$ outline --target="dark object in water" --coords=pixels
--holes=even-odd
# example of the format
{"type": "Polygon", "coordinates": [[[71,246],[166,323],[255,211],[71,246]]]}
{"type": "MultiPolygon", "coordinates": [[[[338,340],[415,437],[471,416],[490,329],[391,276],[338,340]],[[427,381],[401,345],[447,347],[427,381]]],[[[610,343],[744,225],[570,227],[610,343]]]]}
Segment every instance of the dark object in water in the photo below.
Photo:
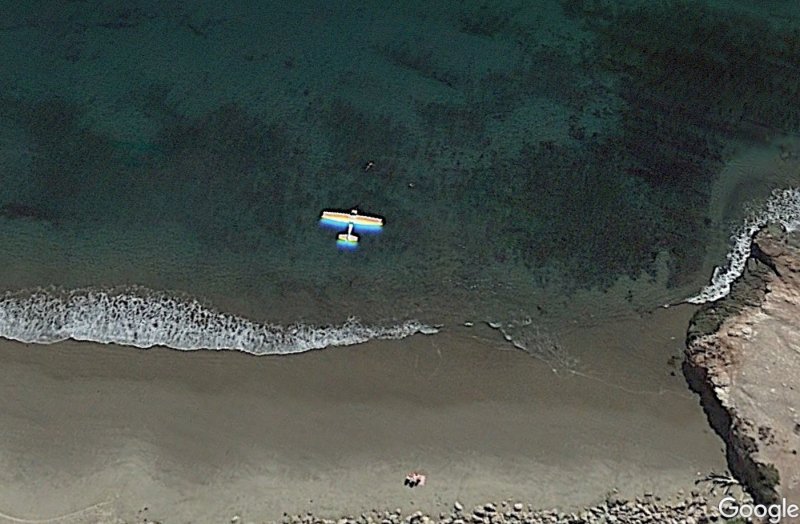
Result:
{"type": "Polygon", "coordinates": [[[25,204],[11,202],[0,207],[0,217],[11,219],[29,219],[50,222],[55,222],[55,215],[49,211],[25,204]]]}

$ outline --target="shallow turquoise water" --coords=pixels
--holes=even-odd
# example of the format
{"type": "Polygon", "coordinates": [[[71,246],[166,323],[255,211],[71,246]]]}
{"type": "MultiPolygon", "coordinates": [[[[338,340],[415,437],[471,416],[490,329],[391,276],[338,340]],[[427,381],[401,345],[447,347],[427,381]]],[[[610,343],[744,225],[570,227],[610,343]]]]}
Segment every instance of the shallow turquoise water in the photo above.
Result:
{"type": "Polygon", "coordinates": [[[0,66],[4,72],[0,118],[0,234],[4,242],[2,288],[9,290],[51,285],[64,289],[138,286],[207,300],[217,308],[267,322],[337,323],[354,314],[368,323],[418,318],[432,324],[466,318],[497,319],[557,307],[547,301],[586,288],[605,289],[623,275],[645,282],[655,277],[658,254],[668,269],[666,284],[656,292],[630,285],[629,300],[648,308],[683,295],[706,279],[698,263],[708,241],[727,236],[729,225],[710,223],[706,211],[711,185],[733,140],[755,141],[798,130],[798,17],[782,3],[761,14],[724,4],[614,3],[614,10],[601,3],[566,0],[543,2],[403,2],[240,2],[184,5],[142,1],[122,9],[112,2],[40,4],[12,8],[0,31],[0,66]],[[386,216],[386,229],[347,254],[335,249],[335,235],[316,224],[322,208],[354,208],[386,216]]]}

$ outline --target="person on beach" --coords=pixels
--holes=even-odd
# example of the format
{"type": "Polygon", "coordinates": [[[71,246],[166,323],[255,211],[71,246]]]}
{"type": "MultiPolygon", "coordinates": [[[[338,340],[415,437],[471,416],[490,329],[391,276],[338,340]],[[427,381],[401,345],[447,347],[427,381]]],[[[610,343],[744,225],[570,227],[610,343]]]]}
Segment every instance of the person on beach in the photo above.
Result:
{"type": "Polygon", "coordinates": [[[406,476],[403,484],[409,487],[412,488],[425,484],[426,476],[413,472],[406,476]]]}

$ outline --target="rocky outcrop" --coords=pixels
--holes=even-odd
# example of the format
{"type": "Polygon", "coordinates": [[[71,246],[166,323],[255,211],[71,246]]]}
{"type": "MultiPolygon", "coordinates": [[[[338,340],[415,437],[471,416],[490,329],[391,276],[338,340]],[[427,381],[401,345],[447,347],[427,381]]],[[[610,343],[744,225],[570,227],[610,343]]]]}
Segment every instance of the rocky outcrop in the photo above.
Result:
{"type": "Polygon", "coordinates": [[[691,388],[698,394],[711,425],[726,443],[729,468],[757,502],[766,504],[784,497],[791,501],[800,500],[800,394],[800,235],[768,227],[757,234],[746,270],[726,298],[705,305],[694,315],[688,332],[684,374],[691,388]]]}
{"type": "MultiPolygon", "coordinates": [[[[420,511],[407,514],[400,509],[389,511],[372,510],[357,516],[352,515],[338,519],[320,518],[309,513],[304,515],[285,515],[279,524],[505,524],[609,524],[613,523],[646,524],[701,524],[720,521],[720,514],[706,499],[695,492],[692,497],[682,497],[672,501],[664,501],[650,494],[631,500],[625,500],[612,495],[597,505],[573,512],[555,510],[538,510],[518,502],[504,501],[497,503],[488,503],[468,509],[456,501],[451,511],[428,516],[420,511]]],[[[243,521],[238,515],[231,519],[231,524],[239,524],[243,521]]]]}

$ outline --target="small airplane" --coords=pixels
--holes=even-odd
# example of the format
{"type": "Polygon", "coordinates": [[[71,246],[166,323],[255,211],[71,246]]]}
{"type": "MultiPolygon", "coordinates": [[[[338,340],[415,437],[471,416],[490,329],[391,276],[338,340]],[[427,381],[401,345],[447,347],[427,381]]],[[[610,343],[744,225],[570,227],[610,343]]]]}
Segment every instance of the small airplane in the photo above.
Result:
{"type": "Polygon", "coordinates": [[[347,248],[352,248],[356,247],[359,241],[359,236],[354,234],[354,230],[360,232],[377,232],[381,230],[384,224],[383,218],[379,217],[359,214],[358,210],[354,208],[348,212],[329,210],[324,210],[321,215],[320,222],[322,226],[332,226],[338,228],[343,225],[347,225],[347,231],[337,234],[337,245],[347,248]]]}
{"type": "Polygon", "coordinates": [[[349,213],[340,211],[326,210],[322,212],[321,219],[322,223],[339,224],[347,224],[351,223],[361,228],[372,228],[379,229],[383,227],[384,223],[383,218],[359,214],[358,209],[352,209],[349,213]]]}

